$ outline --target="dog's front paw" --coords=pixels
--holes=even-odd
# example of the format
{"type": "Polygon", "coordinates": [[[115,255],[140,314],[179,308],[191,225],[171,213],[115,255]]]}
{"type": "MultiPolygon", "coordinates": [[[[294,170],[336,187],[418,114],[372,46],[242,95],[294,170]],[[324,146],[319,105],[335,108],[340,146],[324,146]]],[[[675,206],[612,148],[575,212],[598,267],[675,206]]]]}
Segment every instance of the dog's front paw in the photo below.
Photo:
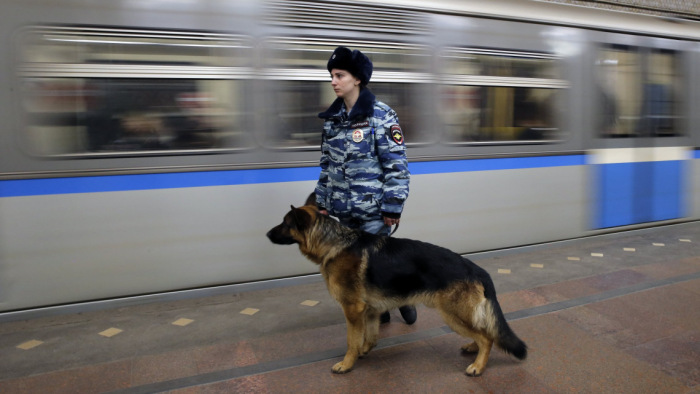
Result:
{"type": "Polygon", "coordinates": [[[352,370],[352,366],[346,368],[344,362],[339,362],[332,367],[332,372],[338,374],[342,374],[350,372],[352,370]]]}
{"type": "Polygon", "coordinates": [[[479,369],[475,364],[472,364],[467,367],[466,371],[465,371],[468,376],[477,377],[481,375],[483,371],[483,369],[479,369]]]}

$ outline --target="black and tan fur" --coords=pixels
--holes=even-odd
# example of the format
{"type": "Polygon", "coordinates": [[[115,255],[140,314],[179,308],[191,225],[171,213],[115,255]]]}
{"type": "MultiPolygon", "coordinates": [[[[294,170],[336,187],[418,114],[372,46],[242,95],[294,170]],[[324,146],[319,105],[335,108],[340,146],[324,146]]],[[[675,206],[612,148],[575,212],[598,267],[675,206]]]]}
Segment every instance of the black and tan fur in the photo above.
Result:
{"type": "Polygon", "coordinates": [[[507,324],[497,300],[494,285],[488,273],[472,262],[442,247],[414,240],[385,237],[347,228],[328,216],[320,214],[315,207],[309,205],[299,208],[292,208],[280,224],[267,233],[268,238],[275,244],[299,244],[300,251],[313,262],[320,265],[320,271],[333,298],[339,302],[346,317],[348,350],[343,360],[332,367],[334,373],[346,373],[352,369],[358,357],[365,355],[376,345],[379,326],[379,316],[382,312],[403,305],[421,303],[437,309],[450,328],[461,336],[474,338],[473,342],[462,347],[462,351],[477,353],[476,360],[465,369],[468,376],[479,376],[484,370],[493,344],[521,360],[527,356],[527,346],[513,332],[507,324]]]}

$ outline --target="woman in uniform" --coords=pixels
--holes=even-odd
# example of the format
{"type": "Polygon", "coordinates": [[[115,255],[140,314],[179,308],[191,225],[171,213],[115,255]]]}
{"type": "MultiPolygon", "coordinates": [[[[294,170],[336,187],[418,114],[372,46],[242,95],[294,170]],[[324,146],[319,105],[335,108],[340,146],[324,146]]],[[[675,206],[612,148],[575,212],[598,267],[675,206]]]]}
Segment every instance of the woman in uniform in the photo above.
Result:
{"type": "MultiPolygon", "coordinates": [[[[327,64],[327,68],[331,75],[331,83],[337,98],[325,112],[320,113],[319,117],[325,120],[322,139],[321,173],[315,191],[317,204],[322,212],[336,217],[345,225],[379,235],[389,235],[392,226],[399,224],[405,200],[408,196],[410,175],[407,164],[405,141],[395,111],[377,99],[367,87],[373,71],[372,62],[362,52],[341,46],[334,50],[327,64]]],[[[403,306],[398,309],[407,324],[413,324],[417,318],[414,306],[403,306]]],[[[390,321],[389,311],[380,316],[383,323],[390,321]]]]}

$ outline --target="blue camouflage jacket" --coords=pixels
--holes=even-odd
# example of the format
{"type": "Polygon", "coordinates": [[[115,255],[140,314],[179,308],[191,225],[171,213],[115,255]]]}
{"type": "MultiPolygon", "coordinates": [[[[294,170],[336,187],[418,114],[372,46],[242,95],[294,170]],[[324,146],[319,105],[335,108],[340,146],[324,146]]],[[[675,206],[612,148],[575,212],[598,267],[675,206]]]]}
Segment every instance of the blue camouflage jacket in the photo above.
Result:
{"type": "Polygon", "coordinates": [[[348,116],[342,98],[336,99],[328,110],[319,114],[320,118],[325,119],[322,142],[321,171],[315,192],[318,206],[340,219],[368,221],[381,220],[383,215],[392,218],[400,218],[404,203],[408,196],[410,175],[407,164],[405,144],[395,111],[385,104],[377,100],[367,88],[363,88],[356,103],[348,116]]]}

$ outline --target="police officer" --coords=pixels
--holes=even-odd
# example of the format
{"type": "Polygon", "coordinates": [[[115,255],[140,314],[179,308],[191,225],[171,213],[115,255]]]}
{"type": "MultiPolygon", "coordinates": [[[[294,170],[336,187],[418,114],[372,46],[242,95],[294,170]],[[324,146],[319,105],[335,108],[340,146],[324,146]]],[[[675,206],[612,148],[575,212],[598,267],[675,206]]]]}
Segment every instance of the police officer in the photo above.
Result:
{"type": "MultiPolygon", "coordinates": [[[[389,235],[392,226],[399,224],[404,202],[408,196],[410,175],[407,164],[405,142],[395,111],[385,104],[377,100],[367,87],[373,71],[373,64],[362,52],[341,46],[334,50],[327,64],[327,68],[331,75],[331,83],[337,98],[325,112],[320,113],[319,117],[325,120],[322,139],[321,173],[315,191],[317,203],[322,213],[336,216],[343,225],[381,235],[389,235]]],[[[398,309],[407,324],[413,324],[417,318],[415,306],[403,306],[398,309]]],[[[382,324],[390,320],[389,311],[381,315],[382,324]]]]}

